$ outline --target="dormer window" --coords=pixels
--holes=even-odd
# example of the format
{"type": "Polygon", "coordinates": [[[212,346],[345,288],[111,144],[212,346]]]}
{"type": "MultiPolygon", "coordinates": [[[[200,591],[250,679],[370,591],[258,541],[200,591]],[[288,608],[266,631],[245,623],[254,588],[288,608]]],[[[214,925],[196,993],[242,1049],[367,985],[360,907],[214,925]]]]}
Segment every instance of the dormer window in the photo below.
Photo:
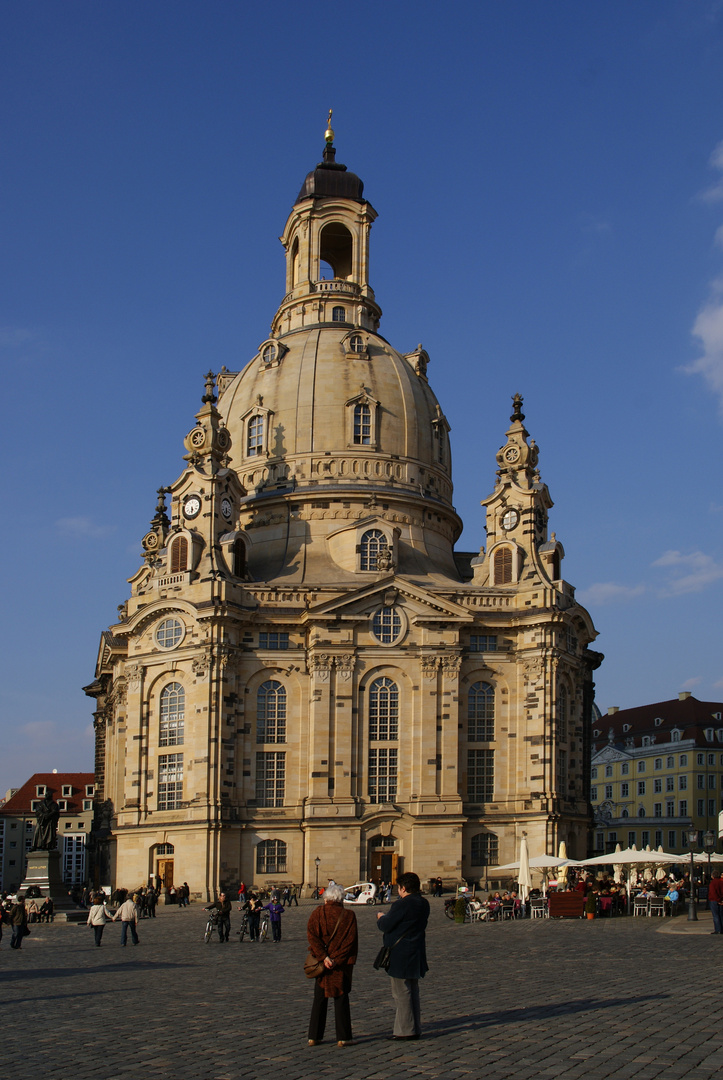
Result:
{"type": "Polygon", "coordinates": [[[247,437],[247,453],[248,457],[261,455],[263,449],[264,435],[264,416],[256,415],[251,417],[248,424],[247,437]]]}
{"type": "Polygon", "coordinates": [[[58,800],[58,806],[59,810],[65,812],[68,808],[67,800],[63,799],[58,800]]]}
{"type": "Polygon", "coordinates": [[[271,365],[277,358],[278,354],[278,350],[275,344],[269,344],[265,345],[261,354],[262,362],[266,365],[271,365]]]}
{"type": "Polygon", "coordinates": [[[87,797],[92,798],[94,795],[94,785],[86,785],[85,791],[87,797]]]}
{"type": "Polygon", "coordinates": [[[351,352],[359,354],[365,352],[365,345],[364,340],[360,334],[353,334],[349,340],[349,348],[351,352]]]}
{"type": "Polygon", "coordinates": [[[671,732],[671,742],[679,742],[681,739],[681,732],[676,729],[671,732]]]}
{"type": "Polygon", "coordinates": [[[508,547],[501,547],[496,550],[494,557],[494,585],[502,585],[512,583],[512,549],[508,547]]]}
{"type": "Polygon", "coordinates": [[[369,405],[360,403],[354,406],[354,435],[353,440],[356,445],[369,445],[371,442],[371,411],[369,405]]]}
{"type": "Polygon", "coordinates": [[[47,792],[47,787],[44,785],[36,785],[36,796],[39,798],[44,798],[47,792]]]}
{"type": "Polygon", "coordinates": [[[62,785],[62,796],[67,798],[68,797],[72,797],[73,791],[72,785],[62,785]]]}
{"type": "Polygon", "coordinates": [[[656,727],[657,727],[661,726],[664,722],[663,718],[659,717],[656,717],[654,722],[656,727]]]}
{"type": "Polygon", "coordinates": [[[623,732],[626,733],[630,730],[631,726],[630,724],[624,724],[623,727],[623,732]]]}
{"type": "Polygon", "coordinates": [[[188,541],[186,537],[179,537],[172,542],[170,552],[170,563],[169,572],[172,574],[180,573],[186,571],[188,562],[188,541]]]}
{"type": "Polygon", "coordinates": [[[594,729],[593,731],[593,735],[595,738],[599,737],[601,733],[599,729],[594,729]]]}
{"type": "Polygon", "coordinates": [[[712,728],[708,728],[704,731],[706,741],[711,742],[714,740],[714,732],[712,728]]]}
{"type": "Polygon", "coordinates": [[[377,448],[377,421],[379,402],[371,397],[363,390],[345,403],[347,418],[346,422],[348,446],[355,447],[377,448]]]}

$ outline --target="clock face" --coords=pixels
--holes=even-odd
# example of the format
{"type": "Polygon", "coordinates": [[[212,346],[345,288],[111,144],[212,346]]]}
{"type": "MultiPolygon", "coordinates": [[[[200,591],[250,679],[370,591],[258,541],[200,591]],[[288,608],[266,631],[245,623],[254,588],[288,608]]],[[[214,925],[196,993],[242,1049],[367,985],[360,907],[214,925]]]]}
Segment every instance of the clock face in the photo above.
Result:
{"type": "Polygon", "coordinates": [[[225,520],[229,521],[232,516],[232,505],[231,501],[227,498],[223,498],[221,504],[221,512],[225,520]]]}
{"type": "Polygon", "coordinates": [[[188,519],[193,519],[200,513],[201,507],[201,500],[199,496],[195,495],[190,495],[185,501],[183,505],[183,510],[184,516],[188,519]]]}
{"type": "Polygon", "coordinates": [[[519,520],[519,515],[517,511],[513,509],[508,509],[503,516],[501,523],[504,530],[508,531],[515,528],[519,520]]]}

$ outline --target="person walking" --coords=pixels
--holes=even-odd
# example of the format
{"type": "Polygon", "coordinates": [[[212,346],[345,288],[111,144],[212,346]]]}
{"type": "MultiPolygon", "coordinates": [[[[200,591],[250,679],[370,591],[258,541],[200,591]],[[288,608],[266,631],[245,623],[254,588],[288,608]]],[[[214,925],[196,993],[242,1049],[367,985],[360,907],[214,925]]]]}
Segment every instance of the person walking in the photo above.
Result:
{"type": "Polygon", "coordinates": [[[224,891],[220,891],[218,900],[203,909],[208,911],[215,910],[219,912],[217,926],[219,937],[219,943],[228,942],[230,933],[230,916],[232,908],[232,904],[224,891]]]}
{"type": "Polygon", "coordinates": [[[92,926],[94,931],[95,945],[100,948],[102,941],[104,927],[107,922],[112,920],[112,917],[106,906],[105,897],[102,893],[91,898],[90,903],[90,908],[87,920],[87,925],[92,926]]]}
{"type": "Polygon", "coordinates": [[[377,924],[383,935],[384,945],[390,947],[391,953],[388,973],[391,979],[392,994],[396,1007],[396,1012],[393,1033],[389,1038],[393,1040],[410,1040],[419,1039],[421,1035],[421,1018],[419,988],[419,979],[424,977],[428,969],[426,956],[425,931],[430,911],[429,902],[420,894],[420,879],[415,873],[409,872],[401,875],[397,880],[398,899],[386,913],[377,913],[377,924]]]}
{"type": "Polygon", "coordinates": [[[24,899],[18,896],[9,913],[9,921],[12,931],[11,943],[10,947],[17,950],[22,948],[22,940],[29,932],[27,925],[27,914],[24,899]]]}
{"type": "Polygon", "coordinates": [[[259,931],[261,910],[263,906],[261,901],[254,892],[249,891],[248,898],[242,909],[247,912],[248,920],[249,934],[251,942],[260,940],[259,931]]]}
{"type": "Polygon", "coordinates": [[[113,917],[113,921],[120,919],[122,924],[120,945],[125,947],[129,928],[134,946],[139,943],[139,939],[137,931],[138,915],[138,907],[135,899],[129,896],[120,906],[113,917]]]}
{"type": "Polygon", "coordinates": [[[723,879],[719,870],[712,872],[712,877],[708,887],[708,900],[713,920],[714,929],[713,934],[723,934],[723,910],[721,906],[723,903],[723,879]]]}
{"type": "Polygon", "coordinates": [[[332,998],[334,1002],[337,1046],[343,1047],[354,1044],[350,1012],[349,995],[351,989],[353,965],[356,961],[358,950],[358,938],[356,917],[353,911],[343,908],[343,890],[336,884],[328,886],[324,894],[324,902],[312,911],[307,927],[307,935],[310,949],[315,958],[324,963],[324,973],[314,979],[314,994],[308,1032],[308,1046],[315,1046],[323,1041],[327,1015],[328,999],[332,998]]]}

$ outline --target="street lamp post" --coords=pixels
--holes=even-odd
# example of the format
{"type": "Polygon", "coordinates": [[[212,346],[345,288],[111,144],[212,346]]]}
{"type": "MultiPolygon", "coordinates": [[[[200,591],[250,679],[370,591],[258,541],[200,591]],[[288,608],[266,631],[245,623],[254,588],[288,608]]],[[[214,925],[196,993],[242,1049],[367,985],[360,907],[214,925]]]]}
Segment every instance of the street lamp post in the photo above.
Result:
{"type": "Polygon", "coordinates": [[[698,830],[690,829],[687,833],[687,839],[690,850],[690,882],[688,904],[688,921],[698,921],[696,905],[695,890],[694,848],[698,843],[698,830]]]}
{"type": "Polygon", "coordinates": [[[703,836],[703,845],[708,857],[708,883],[710,886],[711,876],[711,853],[715,850],[716,842],[716,836],[712,830],[707,830],[703,836]]]}
{"type": "Polygon", "coordinates": [[[316,857],[315,862],[316,875],[315,888],[315,895],[318,900],[319,894],[319,869],[321,861],[319,857],[316,857]]]}

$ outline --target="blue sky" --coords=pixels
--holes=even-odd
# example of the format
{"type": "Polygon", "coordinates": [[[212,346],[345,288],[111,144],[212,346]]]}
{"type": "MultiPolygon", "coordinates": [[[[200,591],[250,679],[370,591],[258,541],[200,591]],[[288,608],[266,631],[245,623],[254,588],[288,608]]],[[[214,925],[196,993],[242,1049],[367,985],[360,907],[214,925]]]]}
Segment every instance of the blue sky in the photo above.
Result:
{"type": "Polygon", "coordinates": [[[723,700],[720,617],[723,571],[721,456],[723,405],[723,5],[718,0],[574,2],[532,0],[298,5],[291,3],[36,0],[0,9],[1,236],[0,331],[5,417],[0,792],[42,769],[92,769],[91,703],[80,690],[93,676],[99,634],[125,599],[159,486],[172,482],[182,469],[183,438],[200,403],[205,371],[241,367],[255,354],[284,291],[283,254],[278,238],[305,173],[320,159],[327,109],[333,107],[338,157],[361,176],[379,217],[372,234],[371,282],[384,311],[381,331],[402,352],[421,342],[431,355],[429,375],[452,427],[456,505],[466,524],[460,548],[475,551],[484,540],[481,501],[490,491],[514,392],[524,394],[528,429],[540,446],[540,469],[555,502],[550,524],[565,547],[564,574],[593,615],[606,661],[597,674],[597,702],[603,710],[671,698],[684,688],[708,700],[723,700]]]}

